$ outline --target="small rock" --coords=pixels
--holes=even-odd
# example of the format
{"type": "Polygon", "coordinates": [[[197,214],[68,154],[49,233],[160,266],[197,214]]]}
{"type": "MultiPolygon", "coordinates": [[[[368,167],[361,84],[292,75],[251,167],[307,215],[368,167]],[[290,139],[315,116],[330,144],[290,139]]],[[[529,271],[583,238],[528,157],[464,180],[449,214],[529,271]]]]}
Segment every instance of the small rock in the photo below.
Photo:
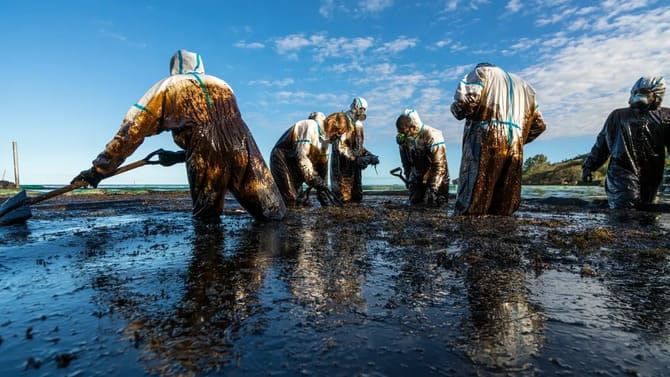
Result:
{"type": "Polygon", "coordinates": [[[581,274],[582,276],[586,276],[593,277],[598,276],[598,273],[594,270],[587,264],[582,265],[581,274]]]}
{"type": "Polygon", "coordinates": [[[69,364],[70,362],[76,358],[76,356],[70,353],[62,353],[55,356],[55,360],[58,368],[66,368],[69,364]]]}

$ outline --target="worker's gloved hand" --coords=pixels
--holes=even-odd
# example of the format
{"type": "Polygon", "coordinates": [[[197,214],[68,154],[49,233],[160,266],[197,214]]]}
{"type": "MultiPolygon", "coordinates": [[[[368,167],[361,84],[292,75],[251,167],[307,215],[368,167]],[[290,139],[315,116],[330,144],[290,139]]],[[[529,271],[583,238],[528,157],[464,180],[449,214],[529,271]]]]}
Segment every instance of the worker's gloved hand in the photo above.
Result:
{"type": "Polygon", "coordinates": [[[104,177],[99,173],[97,171],[94,166],[90,169],[80,172],[77,176],[72,179],[70,183],[73,184],[79,182],[84,182],[88,185],[94,188],[97,188],[98,184],[104,177]]]}
{"type": "Polygon", "coordinates": [[[591,183],[593,179],[593,176],[591,170],[587,168],[583,168],[582,170],[581,181],[584,183],[591,183]]]}
{"type": "Polygon", "coordinates": [[[357,165],[360,169],[364,169],[369,165],[375,165],[379,164],[379,160],[377,156],[373,155],[369,155],[361,156],[356,159],[356,163],[357,165]]]}
{"type": "Polygon", "coordinates": [[[186,160],[185,151],[179,151],[175,152],[171,151],[161,151],[157,153],[158,159],[160,165],[165,166],[171,166],[175,164],[185,162],[186,160]]]}

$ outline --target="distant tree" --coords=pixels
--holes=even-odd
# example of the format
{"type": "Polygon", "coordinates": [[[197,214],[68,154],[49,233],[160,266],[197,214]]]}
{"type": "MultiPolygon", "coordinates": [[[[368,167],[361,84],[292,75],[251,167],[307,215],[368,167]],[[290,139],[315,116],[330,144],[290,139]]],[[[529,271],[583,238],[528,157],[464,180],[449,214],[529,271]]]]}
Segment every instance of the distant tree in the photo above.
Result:
{"type": "Polygon", "coordinates": [[[549,163],[547,156],[543,154],[539,154],[528,158],[524,163],[523,168],[523,172],[527,172],[534,169],[546,167],[549,163]]]}

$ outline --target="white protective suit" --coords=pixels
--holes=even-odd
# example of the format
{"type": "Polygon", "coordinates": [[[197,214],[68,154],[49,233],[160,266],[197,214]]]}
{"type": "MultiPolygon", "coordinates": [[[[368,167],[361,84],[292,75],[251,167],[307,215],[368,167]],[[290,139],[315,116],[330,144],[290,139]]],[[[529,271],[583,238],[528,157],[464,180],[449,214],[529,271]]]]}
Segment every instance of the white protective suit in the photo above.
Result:
{"type": "Polygon", "coordinates": [[[448,200],[449,180],[445,141],[441,131],[423,123],[417,111],[413,109],[407,109],[402,113],[411,120],[412,125],[418,129],[418,134],[413,137],[407,136],[399,146],[399,150],[404,173],[406,179],[410,197],[410,203],[415,204],[422,203],[428,199],[438,205],[446,204],[448,200]],[[431,197],[426,198],[427,192],[431,197]]]}
{"type": "Polygon", "coordinates": [[[375,165],[379,163],[377,156],[368,151],[364,146],[363,122],[366,118],[367,101],[364,98],[356,97],[350,106],[350,110],[343,113],[348,117],[350,123],[347,131],[340,139],[338,143],[333,144],[331,163],[331,183],[333,192],[340,197],[343,202],[360,202],[363,196],[362,181],[362,171],[370,164],[375,165]]]}
{"type": "Polygon", "coordinates": [[[458,120],[465,119],[462,156],[455,207],[455,214],[485,214],[510,215],[517,210],[520,204],[520,198],[523,158],[523,146],[538,137],[547,128],[538,106],[534,89],[525,81],[519,77],[487,63],[481,63],[461,80],[455,92],[451,112],[458,120]]]}
{"type": "Polygon", "coordinates": [[[113,172],[130,155],[136,150],[146,137],[170,130],[176,144],[183,149],[183,161],[185,162],[193,205],[193,215],[200,219],[216,219],[223,213],[225,193],[229,190],[240,204],[257,220],[281,220],[285,215],[285,206],[267,165],[248,127],[242,118],[232,89],[224,80],[205,74],[202,60],[199,54],[179,49],[170,60],[170,75],[155,84],[128,111],[117,133],[93,162],[93,167],[74,179],[83,179],[90,183],[113,172]]]}
{"type": "Polygon", "coordinates": [[[319,112],[311,114],[310,119],[302,120],[296,123],[281,136],[272,150],[270,160],[270,168],[284,200],[287,205],[294,205],[300,193],[303,182],[314,188],[327,188],[328,150],[331,144],[325,133],[324,126],[325,115],[319,112]]]}

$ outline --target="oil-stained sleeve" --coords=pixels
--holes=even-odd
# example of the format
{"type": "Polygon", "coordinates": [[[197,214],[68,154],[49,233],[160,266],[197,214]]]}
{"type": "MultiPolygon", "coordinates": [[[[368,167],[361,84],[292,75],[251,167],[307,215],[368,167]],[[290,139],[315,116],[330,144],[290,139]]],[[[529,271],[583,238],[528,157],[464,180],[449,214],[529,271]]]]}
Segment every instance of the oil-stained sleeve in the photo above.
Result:
{"type": "Polygon", "coordinates": [[[411,174],[412,163],[409,156],[409,152],[407,148],[400,144],[399,148],[399,152],[403,169],[403,174],[406,180],[409,182],[410,172],[411,174]]]}
{"type": "Polygon", "coordinates": [[[601,167],[606,162],[609,157],[611,152],[607,142],[607,134],[613,120],[613,112],[607,119],[603,128],[598,135],[589,155],[585,159],[582,165],[583,168],[594,171],[601,167]]]}
{"type": "Polygon", "coordinates": [[[431,174],[429,178],[428,185],[434,192],[438,192],[440,186],[444,180],[449,180],[448,169],[446,159],[446,148],[444,140],[437,139],[433,139],[430,147],[431,159],[431,174]]]}
{"type": "Polygon", "coordinates": [[[310,158],[310,154],[313,148],[318,148],[319,144],[319,139],[318,130],[314,121],[310,120],[304,120],[301,124],[297,124],[294,129],[294,133],[296,149],[296,158],[299,169],[304,181],[313,186],[321,177],[310,158]]]}
{"type": "Polygon", "coordinates": [[[541,112],[536,102],[533,113],[531,117],[530,127],[525,140],[524,139],[524,144],[530,143],[546,130],[546,124],[544,120],[541,112]]]}
{"type": "Polygon", "coordinates": [[[145,137],[155,135],[161,132],[162,109],[165,93],[165,91],[159,89],[161,86],[161,81],[153,87],[135,104],[128,110],[120,127],[112,140],[106,144],[105,148],[96,158],[93,162],[93,165],[99,173],[105,175],[111,173],[124,162],[126,158],[134,152],[142,143],[145,137]]]}
{"type": "Polygon", "coordinates": [[[666,108],[661,108],[661,121],[663,126],[663,132],[666,149],[666,159],[670,151],[670,109],[666,108]]]}
{"type": "Polygon", "coordinates": [[[479,71],[476,69],[464,76],[459,83],[454,94],[454,100],[451,106],[451,111],[456,119],[461,120],[474,114],[477,109],[485,83],[483,77],[480,76],[479,71]]]}

